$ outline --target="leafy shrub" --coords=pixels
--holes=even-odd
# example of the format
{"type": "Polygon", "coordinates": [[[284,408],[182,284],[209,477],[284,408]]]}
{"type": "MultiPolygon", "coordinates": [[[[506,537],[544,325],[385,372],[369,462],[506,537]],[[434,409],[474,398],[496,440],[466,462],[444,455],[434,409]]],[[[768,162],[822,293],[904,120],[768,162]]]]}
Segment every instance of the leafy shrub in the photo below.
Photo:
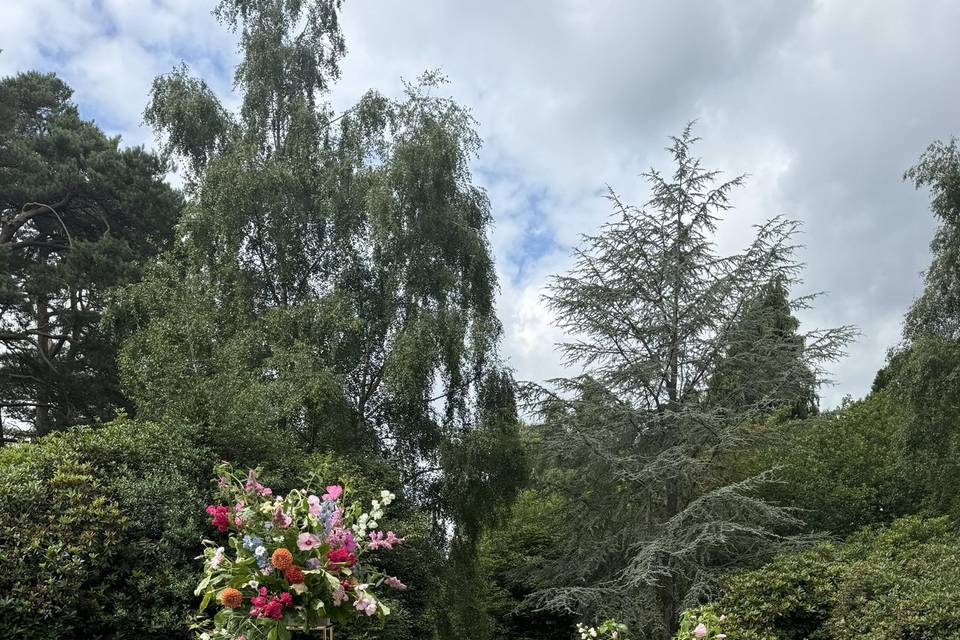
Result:
{"type": "Polygon", "coordinates": [[[686,621],[709,620],[715,631],[725,633],[728,638],[740,640],[850,640],[866,638],[877,640],[916,640],[960,638],[960,552],[960,533],[946,517],[927,519],[913,516],[896,521],[887,528],[868,528],[841,544],[826,543],[799,554],[781,556],[758,570],[730,575],[724,582],[724,595],[714,603],[686,612],[686,621]]]}
{"type": "Polygon", "coordinates": [[[763,450],[754,461],[759,469],[777,467],[783,482],[769,487],[766,497],[781,504],[799,508],[809,530],[845,536],[868,525],[888,523],[896,518],[917,512],[923,502],[926,487],[914,483],[910,463],[904,452],[905,432],[912,418],[910,412],[892,391],[882,391],[847,405],[841,410],[801,421],[792,421],[778,425],[769,432],[771,445],[763,450]]]}
{"type": "Polygon", "coordinates": [[[163,638],[186,637],[185,619],[191,607],[195,568],[191,561],[202,533],[202,478],[210,474],[210,456],[194,444],[185,430],[163,425],[122,419],[106,425],[79,428],[45,437],[37,443],[0,450],[0,637],[59,638],[163,638]]]}

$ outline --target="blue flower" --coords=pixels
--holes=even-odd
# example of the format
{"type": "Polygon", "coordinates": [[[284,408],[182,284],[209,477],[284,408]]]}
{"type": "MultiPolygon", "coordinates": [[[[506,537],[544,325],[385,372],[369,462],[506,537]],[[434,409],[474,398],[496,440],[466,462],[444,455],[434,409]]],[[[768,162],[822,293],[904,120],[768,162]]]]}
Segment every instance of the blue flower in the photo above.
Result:
{"type": "Polygon", "coordinates": [[[243,547],[249,550],[253,550],[262,545],[262,539],[256,536],[245,535],[243,538],[243,547]]]}

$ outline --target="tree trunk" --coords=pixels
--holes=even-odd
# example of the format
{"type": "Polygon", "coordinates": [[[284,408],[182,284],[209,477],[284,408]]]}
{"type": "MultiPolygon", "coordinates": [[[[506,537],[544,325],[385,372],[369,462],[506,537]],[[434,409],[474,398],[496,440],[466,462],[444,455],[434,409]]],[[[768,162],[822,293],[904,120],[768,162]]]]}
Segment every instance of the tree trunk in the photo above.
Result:
{"type": "MultiPolygon", "coordinates": [[[[37,295],[36,310],[36,316],[38,355],[38,365],[43,366],[49,364],[50,349],[49,326],[49,311],[47,295],[41,293],[37,295]]],[[[50,430],[49,407],[49,390],[42,376],[37,376],[40,378],[36,392],[35,432],[38,437],[47,434],[50,430]]],[[[39,260],[41,266],[45,264],[49,254],[48,249],[40,249],[39,260]]]]}

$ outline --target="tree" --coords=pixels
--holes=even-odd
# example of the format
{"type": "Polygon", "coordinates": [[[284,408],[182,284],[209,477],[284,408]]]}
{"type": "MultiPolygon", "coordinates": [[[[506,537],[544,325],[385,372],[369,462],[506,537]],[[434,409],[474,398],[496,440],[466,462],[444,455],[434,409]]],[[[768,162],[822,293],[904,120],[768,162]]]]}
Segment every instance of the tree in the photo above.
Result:
{"type": "Polygon", "coordinates": [[[554,278],[547,301],[571,340],[560,346],[568,364],[583,367],[583,375],[553,381],[552,388],[532,387],[531,398],[542,419],[542,465],[553,469],[554,488],[577,505],[565,522],[558,562],[545,563],[542,572],[557,587],[540,590],[532,599],[540,608],[628,622],[646,638],[665,638],[675,628],[677,612],[709,592],[716,569],[748,564],[785,545],[785,530],[796,525],[794,515],[755,496],[763,476],[731,484],[722,483],[722,458],[749,442],[755,422],[774,404],[796,400],[794,389],[778,382],[822,373],[821,363],[839,356],[852,328],[807,332],[787,350],[778,331],[756,332],[752,354],[765,393],[738,393],[740,401],[726,406],[708,401],[710,386],[744,324],[745,315],[770,283],[793,283],[801,266],[793,259],[795,223],[778,217],[759,226],[753,241],[744,251],[725,257],[716,256],[711,239],[722,213],[730,209],[729,195],[743,177],[719,183],[717,171],[707,171],[690,152],[695,141],[689,125],[669,148],[676,166],[669,178],[654,170],[645,174],[652,193],[645,209],[626,205],[611,191],[617,217],[595,236],[585,237],[570,274],[554,278]]]}
{"type": "Polygon", "coordinates": [[[794,316],[783,277],[779,274],[765,286],[757,298],[749,303],[730,333],[729,343],[725,348],[723,358],[711,376],[707,401],[737,411],[756,409],[767,412],[783,408],[789,417],[804,418],[817,412],[816,380],[814,374],[805,366],[803,337],[796,333],[800,323],[794,316]]]}
{"type": "Polygon", "coordinates": [[[914,482],[928,490],[925,506],[939,512],[956,510],[960,504],[956,499],[960,471],[956,462],[956,452],[960,444],[960,431],[956,427],[958,415],[956,400],[960,375],[960,235],[960,151],[954,138],[949,143],[935,142],[928,147],[916,165],[906,171],[904,178],[912,181],[917,188],[928,187],[932,194],[931,209],[941,223],[931,243],[933,259],[926,273],[923,292],[912,305],[905,318],[902,343],[890,351],[886,365],[877,375],[873,388],[891,388],[910,410],[910,417],[905,428],[904,453],[914,472],[914,482]]]}
{"type": "Polygon", "coordinates": [[[5,266],[0,281],[0,408],[21,425],[30,425],[37,435],[73,424],[111,417],[115,407],[124,405],[117,380],[115,344],[97,327],[107,288],[136,279],[142,261],[169,242],[182,198],[163,182],[167,165],[141,148],[119,148],[119,138],[109,138],[91,122],[82,120],[70,99],[72,91],[54,75],[31,72],[0,80],[0,261],[5,266]]]}
{"type": "Polygon", "coordinates": [[[917,188],[929,187],[932,192],[931,210],[942,222],[931,243],[933,260],[925,275],[925,285],[923,293],[913,304],[906,317],[904,330],[905,338],[911,340],[921,336],[935,336],[950,340],[960,339],[960,244],[960,151],[954,138],[949,143],[935,142],[929,146],[916,165],[905,172],[904,178],[912,181],[917,188]]]}
{"type": "Polygon", "coordinates": [[[455,102],[435,95],[444,80],[431,72],[407,87],[404,98],[392,101],[372,91],[338,116],[323,99],[344,52],[336,0],[289,2],[223,0],[216,10],[221,20],[241,34],[241,60],[234,79],[243,101],[237,114],[227,111],[205,84],[181,67],[155,81],[146,117],[186,169],[188,202],[175,247],[154,262],[143,282],[128,287],[116,298],[110,326],[125,338],[120,360],[123,383],[143,416],[164,416],[198,425],[215,451],[234,459],[255,461],[261,443],[280,433],[294,436],[300,447],[356,458],[384,458],[397,468],[407,493],[434,515],[434,543],[447,544],[449,533],[473,537],[487,510],[510,492],[520,469],[508,458],[517,426],[511,378],[502,371],[496,350],[501,328],[492,305],[496,281],[487,235],[491,217],[488,197],[473,183],[468,165],[479,144],[470,114],[455,102]],[[484,492],[459,490],[483,484],[484,492]]]}

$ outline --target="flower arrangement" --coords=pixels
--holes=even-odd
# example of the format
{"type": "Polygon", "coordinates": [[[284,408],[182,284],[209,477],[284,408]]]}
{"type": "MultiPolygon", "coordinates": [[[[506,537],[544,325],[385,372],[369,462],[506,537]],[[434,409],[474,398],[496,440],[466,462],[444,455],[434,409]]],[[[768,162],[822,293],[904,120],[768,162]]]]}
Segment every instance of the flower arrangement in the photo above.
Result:
{"type": "Polygon", "coordinates": [[[590,626],[580,623],[577,624],[577,630],[581,640],[591,640],[595,639],[604,640],[626,640],[628,629],[626,625],[619,623],[616,620],[610,619],[603,622],[597,627],[590,626]]]}
{"type": "Polygon", "coordinates": [[[392,531],[382,532],[379,522],[385,509],[396,497],[384,489],[366,512],[359,503],[344,504],[342,485],[328,485],[322,493],[300,488],[280,497],[259,481],[257,470],[250,470],[244,477],[227,464],[217,466],[219,503],[206,507],[212,526],[227,537],[224,546],[210,540],[204,540],[204,575],[195,592],[202,596],[201,613],[214,601],[220,607],[213,619],[213,631],[200,634],[201,639],[260,640],[288,640],[292,630],[312,630],[327,627],[330,619],[344,620],[351,615],[386,616],[391,612],[374,594],[383,585],[395,589],[407,588],[397,577],[380,574],[364,560],[368,553],[391,549],[405,541],[392,531]]]}

